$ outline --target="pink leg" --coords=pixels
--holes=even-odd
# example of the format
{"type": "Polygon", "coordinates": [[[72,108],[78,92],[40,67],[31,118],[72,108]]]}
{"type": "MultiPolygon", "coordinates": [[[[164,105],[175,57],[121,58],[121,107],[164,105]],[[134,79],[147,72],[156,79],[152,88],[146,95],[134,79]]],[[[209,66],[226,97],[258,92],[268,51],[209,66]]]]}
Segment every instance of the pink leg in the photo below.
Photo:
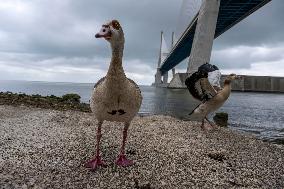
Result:
{"type": "Polygon", "coordinates": [[[92,169],[90,170],[95,170],[100,166],[106,166],[106,165],[101,159],[100,154],[99,156],[100,148],[100,140],[102,135],[101,134],[101,127],[103,122],[101,121],[100,120],[98,124],[97,135],[97,148],[95,157],[87,162],[86,161],[85,167],[92,169]]]}
{"type": "Polygon", "coordinates": [[[213,123],[211,123],[211,121],[206,117],[205,116],[206,121],[211,125],[211,128],[218,128],[218,126],[213,123]]]}
{"type": "Polygon", "coordinates": [[[130,166],[134,164],[134,162],[132,161],[127,159],[125,155],[125,145],[127,138],[127,133],[130,123],[125,123],[124,129],[123,132],[123,138],[122,145],[121,149],[120,154],[118,157],[118,158],[115,163],[120,166],[130,166]]]}

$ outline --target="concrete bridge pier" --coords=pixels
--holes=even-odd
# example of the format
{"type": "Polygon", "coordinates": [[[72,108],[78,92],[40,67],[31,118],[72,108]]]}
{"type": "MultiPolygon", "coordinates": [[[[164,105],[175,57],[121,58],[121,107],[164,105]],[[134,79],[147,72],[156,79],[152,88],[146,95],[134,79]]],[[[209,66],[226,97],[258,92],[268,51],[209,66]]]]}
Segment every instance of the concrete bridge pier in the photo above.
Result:
{"type": "Polygon", "coordinates": [[[168,85],[168,72],[165,72],[164,75],[161,75],[161,73],[158,67],[156,74],[155,75],[155,83],[151,84],[157,87],[167,87],[168,85]]]}
{"type": "Polygon", "coordinates": [[[220,4],[220,0],[203,0],[198,16],[196,29],[195,32],[190,56],[186,73],[175,74],[173,78],[168,86],[170,88],[185,88],[185,79],[191,74],[198,70],[198,67],[207,62],[210,62],[211,53],[214,39],[217,21],[219,10],[220,4]]]}
{"type": "Polygon", "coordinates": [[[168,83],[168,72],[165,72],[162,76],[161,70],[160,72],[160,67],[162,62],[168,55],[168,50],[166,45],[165,42],[163,35],[163,31],[161,31],[160,40],[160,44],[159,57],[158,61],[157,70],[155,76],[155,83],[152,84],[155,86],[157,86],[166,87],[168,83]]]}
{"type": "Polygon", "coordinates": [[[219,10],[220,4],[220,0],[203,0],[199,13],[194,37],[193,42],[192,48],[188,64],[187,73],[192,73],[196,71],[197,71],[198,67],[207,62],[209,63],[210,61],[211,54],[216,27],[219,10]]]}
{"type": "Polygon", "coordinates": [[[172,75],[174,78],[175,72],[175,68],[173,68],[172,71],[172,75]]]}
{"type": "Polygon", "coordinates": [[[165,72],[163,76],[163,84],[167,84],[168,82],[168,72],[165,72]]]}
{"type": "Polygon", "coordinates": [[[159,68],[157,68],[157,71],[155,75],[155,84],[161,84],[162,82],[162,76],[159,68]]]}
{"type": "Polygon", "coordinates": [[[162,55],[162,45],[163,35],[163,31],[161,31],[160,40],[160,44],[159,57],[158,61],[157,70],[155,76],[155,81],[154,85],[158,86],[158,85],[162,83],[162,75],[160,70],[162,55]]]}
{"type": "MultiPolygon", "coordinates": [[[[171,41],[172,39],[171,44],[171,49],[175,48],[174,47],[174,32],[172,32],[172,37],[171,41]]],[[[172,68],[172,77],[176,76],[175,75],[175,71],[176,72],[175,68],[172,68]]]]}
{"type": "MultiPolygon", "coordinates": [[[[166,87],[168,86],[168,73],[169,75],[168,71],[163,73],[163,76],[162,73],[160,70],[161,63],[166,59],[169,53],[169,49],[168,49],[163,36],[163,31],[161,31],[160,40],[160,45],[159,56],[157,70],[155,76],[155,82],[151,85],[155,86],[166,87]]],[[[174,44],[174,32],[172,32],[172,38],[171,49],[173,48],[174,44]]],[[[175,72],[175,68],[172,68],[172,73],[174,78],[175,72]]]]}

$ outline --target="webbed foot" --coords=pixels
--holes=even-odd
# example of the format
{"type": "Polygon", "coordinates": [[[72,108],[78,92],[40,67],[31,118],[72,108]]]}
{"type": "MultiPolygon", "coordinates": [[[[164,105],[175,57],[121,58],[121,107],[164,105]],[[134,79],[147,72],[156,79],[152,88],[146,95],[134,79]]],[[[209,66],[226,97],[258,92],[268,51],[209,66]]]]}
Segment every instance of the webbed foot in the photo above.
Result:
{"type": "Polygon", "coordinates": [[[85,166],[86,168],[90,168],[91,170],[95,171],[99,166],[106,167],[106,164],[103,160],[102,161],[100,156],[96,156],[95,158],[87,162],[86,162],[85,166]]]}
{"type": "Polygon", "coordinates": [[[124,167],[133,165],[135,163],[131,160],[129,160],[124,156],[126,155],[123,154],[119,155],[119,156],[115,163],[116,163],[116,165],[124,167]]]}

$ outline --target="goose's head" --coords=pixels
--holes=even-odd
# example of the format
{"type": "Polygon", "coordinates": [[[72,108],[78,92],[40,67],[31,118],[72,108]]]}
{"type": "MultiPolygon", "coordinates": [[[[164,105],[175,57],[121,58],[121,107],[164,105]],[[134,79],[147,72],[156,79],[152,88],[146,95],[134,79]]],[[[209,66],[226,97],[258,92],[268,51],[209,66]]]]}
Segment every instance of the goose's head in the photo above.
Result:
{"type": "Polygon", "coordinates": [[[225,80],[225,84],[230,84],[231,82],[231,81],[239,79],[243,78],[242,77],[232,73],[233,74],[228,75],[225,80]]]}
{"type": "Polygon", "coordinates": [[[103,38],[109,42],[113,45],[123,44],[124,42],[124,34],[120,24],[117,20],[113,20],[109,22],[108,22],[105,24],[103,24],[101,29],[100,32],[95,35],[96,38],[103,38]]]}

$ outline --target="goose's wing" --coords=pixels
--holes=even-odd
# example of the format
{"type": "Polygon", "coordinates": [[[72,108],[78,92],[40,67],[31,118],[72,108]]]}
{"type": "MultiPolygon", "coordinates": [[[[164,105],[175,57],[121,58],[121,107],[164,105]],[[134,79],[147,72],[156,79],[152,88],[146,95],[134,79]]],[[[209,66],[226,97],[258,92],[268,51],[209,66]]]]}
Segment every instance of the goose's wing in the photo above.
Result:
{"type": "Polygon", "coordinates": [[[202,102],[195,108],[192,111],[189,115],[196,114],[202,115],[205,116],[207,115],[207,109],[206,111],[209,102],[206,102],[209,100],[214,97],[217,93],[217,92],[215,89],[215,87],[220,88],[220,83],[219,83],[221,75],[221,73],[218,68],[217,66],[216,66],[208,63],[204,64],[199,67],[197,72],[203,73],[207,73],[206,74],[202,74],[206,76],[207,77],[201,77],[195,83],[195,89],[197,85],[199,85],[201,90],[201,96],[202,102]]]}
{"type": "Polygon", "coordinates": [[[207,100],[211,98],[217,94],[217,93],[216,89],[220,89],[220,83],[221,73],[216,65],[208,64],[210,63],[205,63],[198,68],[198,71],[202,72],[206,72],[208,75],[208,77],[204,78],[202,78],[201,82],[201,86],[203,93],[204,97],[208,99],[205,100],[207,100]]]}
{"type": "Polygon", "coordinates": [[[185,83],[191,95],[198,100],[202,101],[207,100],[211,98],[217,94],[217,93],[213,87],[210,83],[208,79],[208,73],[203,71],[198,71],[194,73],[191,76],[186,79],[185,83]]]}
{"type": "Polygon", "coordinates": [[[203,94],[201,85],[200,81],[203,77],[207,77],[205,73],[205,76],[204,74],[198,71],[196,72],[195,72],[185,80],[185,84],[187,87],[191,95],[198,100],[202,101],[203,99],[203,94]]]}
{"type": "Polygon", "coordinates": [[[105,79],[105,77],[104,77],[99,80],[98,81],[94,86],[95,89],[100,83],[102,83],[105,79]]]}
{"type": "Polygon", "coordinates": [[[208,78],[202,78],[200,81],[200,85],[202,90],[202,94],[204,98],[203,100],[208,100],[215,96],[217,93],[216,91],[209,81],[208,78]]]}
{"type": "Polygon", "coordinates": [[[127,78],[129,81],[130,82],[133,84],[134,84],[134,87],[135,85],[137,92],[138,90],[141,95],[141,91],[138,85],[132,80],[128,78],[127,78]]]}
{"type": "Polygon", "coordinates": [[[139,107],[141,106],[143,97],[142,96],[141,91],[138,85],[132,80],[128,78],[127,78],[130,83],[134,85],[136,93],[132,93],[135,95],[136,99],[133,103],[134,103],[134,105],[139,107]]]}
{"type": "Polygon", "coordinates": [[[209,78],[200,78],[198,82],[199,84],[194,85],[200,87],[200,97],[202,102],[196,107],[195,107],[189,115],[195,114],[204,115],[206,114],[206,105],[207,101],[214,97],[217,93],[213,86],[210,83],[208,79],[209,78]]]}

